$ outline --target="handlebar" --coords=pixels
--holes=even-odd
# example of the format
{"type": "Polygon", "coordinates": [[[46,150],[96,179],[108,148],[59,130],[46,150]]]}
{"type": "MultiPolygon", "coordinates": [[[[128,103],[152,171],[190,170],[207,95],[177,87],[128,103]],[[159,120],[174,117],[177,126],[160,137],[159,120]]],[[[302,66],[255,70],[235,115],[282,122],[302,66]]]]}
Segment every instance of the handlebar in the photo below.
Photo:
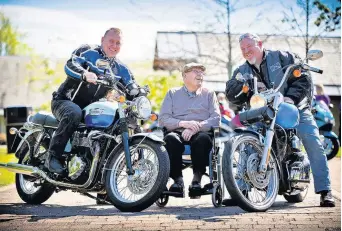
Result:
{"type": "Polygon", "coordinates": [[[306,70],[307,70],[320,74],[324,73],[322,72],[324,71],[318,68],[312,67],[306,64],[303,64],[303,68],[306,70]]]}

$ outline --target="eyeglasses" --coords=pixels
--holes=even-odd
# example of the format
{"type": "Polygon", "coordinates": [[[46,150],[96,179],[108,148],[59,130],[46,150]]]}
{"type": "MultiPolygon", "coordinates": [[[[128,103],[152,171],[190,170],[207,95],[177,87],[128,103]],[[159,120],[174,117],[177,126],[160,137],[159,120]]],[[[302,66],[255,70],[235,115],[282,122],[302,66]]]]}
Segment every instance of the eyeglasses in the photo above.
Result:
{"type": "Polygon", "coordinates": [[[256,41],[260,41],[260,40],[259,36],[258,36],[254,34],[248,33],[244,33],[246,34],[242,34],[239,38],[239,42],[240,42],[245,38],[249,38],[256,41]]]}

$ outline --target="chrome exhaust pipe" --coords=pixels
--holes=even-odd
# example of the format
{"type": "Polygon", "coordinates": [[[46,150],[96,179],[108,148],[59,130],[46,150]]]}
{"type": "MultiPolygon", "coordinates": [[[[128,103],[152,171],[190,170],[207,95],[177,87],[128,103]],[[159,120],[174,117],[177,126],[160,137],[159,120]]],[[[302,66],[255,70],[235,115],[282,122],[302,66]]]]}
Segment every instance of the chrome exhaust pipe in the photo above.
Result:
{"type": "Polygon", "coordinates": [[[48,182],[56,186],[60,186],[65,187],[76,189],[83,189],[88,187],[92,182],[95,176],[97,166],[99,159],[100,149],[99,144],[95,145],[94,156],[88,179],[84,184],[80,185],[73,184],[67,183],[62,182],[51,179],[44,171],[36,167],[21,164],[13,163],[0,163],[0,168],[4,168],[10,171],[25,175],[29,175],[42,178],[48,182]]]}
{"type": "Polygon", "coordinates": [[[40,176],[39,171],[41,171],[39,168],[31,166],[19,164],[17,163],[0,163],[0,168],[4,168],[8,170],[9,171],[25,175],[36,176],[40,176]]]}

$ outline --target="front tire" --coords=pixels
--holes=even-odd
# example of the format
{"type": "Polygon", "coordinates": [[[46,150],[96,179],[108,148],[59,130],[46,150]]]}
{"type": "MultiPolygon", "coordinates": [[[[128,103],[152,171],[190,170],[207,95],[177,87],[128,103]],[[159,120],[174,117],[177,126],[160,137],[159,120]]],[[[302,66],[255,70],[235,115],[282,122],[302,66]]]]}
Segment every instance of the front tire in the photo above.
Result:
{"type": "Polygon", "coordinates": [[[279,186],[279,176],[277,164],[275,158],[271,152],[269,166],[265,179],[258,175],[257,168],[260,162],[260,157],[262,150],[259,139],[255,135],[249,134],[239,134],[232,138],[228,143],[227,141],[224,151],[222,165],[224,182],[232,199],[236,201],[240,208],[250,212],[263,212],[269,209],[273,204],[278,194],[279,186]],[[264,193],[265,198],[262,197],[264,193]]]}
{"type": "MultiPolygon", "coordinates": [[[[55,186],[47,182],[40,182],[39,185],[36,185],[40,179],[34,177],[16,173],[15,178],[16,189],[21,199],[25,202],[29,204],[40,204],[45,202],[51,197],[55,190],[55,186]]],[[[27,146],[24,146],[19,152],[19,159],[18,164],[27,164],[28,159],[29,155],[29,150],[27,146]]],[[[48,145],[42,142],[40,151],[42,149],[48,151],[48,145]]]]}
{"type": "Polygon", "coordinates": [[[107,173],[106,171],[105,186],[109,199],[114,206],[123,212],[139,212],[151,206],[160,196],[164,189],[169,177],[170,165],[168,154],[164,146],[159,143],[147,139],[137,138],[132,141],[130,146],[132,166],[135,171],[134,176],[128,176],[126,172],[126,166],[124,150],[122,145],[115,150],[112,158],[109,163],[107,173]],[[123,189],[118,189],[123,186],[123,189]]]}

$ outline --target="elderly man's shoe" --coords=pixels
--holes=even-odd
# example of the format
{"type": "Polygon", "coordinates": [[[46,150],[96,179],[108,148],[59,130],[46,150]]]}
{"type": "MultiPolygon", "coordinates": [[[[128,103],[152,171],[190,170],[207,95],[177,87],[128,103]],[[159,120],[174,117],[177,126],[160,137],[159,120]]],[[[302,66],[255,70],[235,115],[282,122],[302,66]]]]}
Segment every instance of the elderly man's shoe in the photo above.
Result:
{"type": "Polygon", "coordinates": [[[170,192],[176,192],[183,193],[184,191],[184,182],[182,177],[179,177],[175,180],[173,181],[175,181],[174,184],[173,183],[169,189],[170,192]]]}

